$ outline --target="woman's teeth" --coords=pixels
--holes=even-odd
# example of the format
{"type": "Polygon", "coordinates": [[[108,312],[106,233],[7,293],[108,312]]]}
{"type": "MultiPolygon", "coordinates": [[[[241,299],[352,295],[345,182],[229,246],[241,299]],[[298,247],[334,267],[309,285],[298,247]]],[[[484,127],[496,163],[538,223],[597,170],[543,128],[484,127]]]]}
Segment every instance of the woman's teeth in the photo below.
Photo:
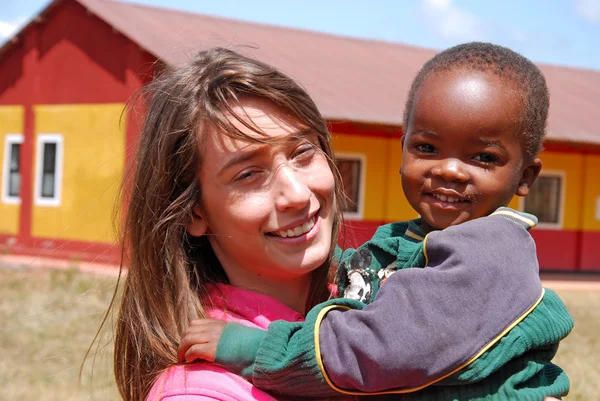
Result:
{"type": "Polygon", "coordinates": [[[315,222],[315,217],[313,216],[310,220],[303,224],[290,229],[274,232],[275,235],[280,236],[284,238],[289,237],[296,237],[306,233],[311,230],[314,226],[315,222]]]}
{"type": "Polygon", "coordinates": [[[433,196],[439,199],[444,202],[447,202],[452,203],[462,201],[460,200],[462,199],[449,196],[447,196],[439,194],[433,194],[433,196]]]}

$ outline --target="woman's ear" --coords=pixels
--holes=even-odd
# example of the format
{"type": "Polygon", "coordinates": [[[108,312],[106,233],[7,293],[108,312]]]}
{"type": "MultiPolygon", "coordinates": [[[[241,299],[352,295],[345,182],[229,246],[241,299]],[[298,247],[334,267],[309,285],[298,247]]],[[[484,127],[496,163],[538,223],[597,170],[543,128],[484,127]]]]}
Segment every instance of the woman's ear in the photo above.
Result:
{"type": "Polygon", "coordinates": [[[199,205],[195,205],[192,211],[193,217],[192,222],[188,225],[187,229],[187,233],[192,236],[197,237],[203,236],[206,232],[208,228],[207,222],[203,215],[202,211],[199,205]]]}
{"type": "Polygon", "coordinates": [[[528,195],[529,189],[533,184],[537,178],[542,168],[542,162],[539,158],[535,158],[524,170],[520,179],[516,193],[517,197],[518,196],[524,197],[528,195]]]}

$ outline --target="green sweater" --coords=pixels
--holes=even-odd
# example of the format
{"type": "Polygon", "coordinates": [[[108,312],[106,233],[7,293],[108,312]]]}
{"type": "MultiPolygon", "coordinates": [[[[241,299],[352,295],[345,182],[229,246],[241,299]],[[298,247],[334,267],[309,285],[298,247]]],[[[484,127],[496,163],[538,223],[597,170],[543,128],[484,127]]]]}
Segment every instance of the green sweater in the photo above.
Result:
{"type": "Polygon", "coordinates": [[[372,239],[355,251],[344,252],[340,266],[340,292],[371,304],[345,298],[335,299],[319,305],[309,312],[305,323],[273,322],[267,332],[228,323],[220,340],[215,363],[241,374],[260,388],[284,395],[329,396],[341,393],[365,395],[393,393],[393,399],[428,400],[541,400],[546,396],[562,396],[568,392],[569,382],[565,373],[551,362],[559,343],[571,330],[573,322],[564,305],[553,291],[542,289],[539,281],[534,243],[527,230],[535,224],[532,217],[503,208],[492,215],[424,236],[416,221],[381,226],[372,239]],[[244,336],[244,349],[238,348],[240,336],[244,336]]]}

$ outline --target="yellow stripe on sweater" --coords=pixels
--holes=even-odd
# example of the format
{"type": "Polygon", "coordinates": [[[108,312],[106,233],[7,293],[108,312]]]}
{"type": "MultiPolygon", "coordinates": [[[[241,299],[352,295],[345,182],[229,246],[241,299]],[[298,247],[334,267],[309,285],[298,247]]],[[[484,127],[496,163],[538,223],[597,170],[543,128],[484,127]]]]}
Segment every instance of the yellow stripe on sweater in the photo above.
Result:
{"type": "Polygon", "coordinates": [[[497,211],[492,213],[492,215],[507,215],[524,222],[530,226],[530,228],[536,226],[536,223],[532,220],[516,212],[515,212],[504,210],[500,211],[497,211]]]}
{"type": "Polygon", "coordinates": [[[473,363],[525,318],[536,308],[543,298],[546,290],[542,288],[542,293],[535,303],[514,321],[510,324],[497,336],[466,362],[450,372],[440,377],[420,386],[410,388],[402,389],[387,390],[378,392],[369,392],[351,391],[339,388],[333,383],[327,374],[321,356],[320,343],[319,339],[320,325],[326,314],[333,309],[351,309],[350,307],[339,305],[332,305],[325,308],[320,311],[316,319],[314,332],[316,357],[320,369],[327,384],[334,390],[340,393],[350,395],[372,395],[395,394],[399,394],[415,392],[437,383],[454,374],[473,363]]]}
{"type": "Polygon", "coordinates": [[[424,239],[423,237],[411,231],[407,230],[405,233],[405,235],[416,240],[421,241],[424,239]]]}

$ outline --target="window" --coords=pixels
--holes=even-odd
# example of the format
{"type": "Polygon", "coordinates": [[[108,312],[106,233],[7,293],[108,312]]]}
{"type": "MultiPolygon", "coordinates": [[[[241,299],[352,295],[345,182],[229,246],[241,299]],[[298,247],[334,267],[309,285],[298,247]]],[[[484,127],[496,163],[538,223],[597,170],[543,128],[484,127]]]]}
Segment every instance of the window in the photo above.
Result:
{"type": "Polygon", "coordinates": [[[35,189],[35,204],[43,206],[59,206],[61,202],[62,167],[63,157],[63,139],[62,135],[54,134],[40,134],[37,138],[37,151],[36,166],[35,189]]]}
{"type": "Polygon", "coordinates": [[[540,225],[559,228],[562,227],[562,215],[564,192],[564,173],[545,173],[538,177],[534,184],[530,188],[528,196],[524,200],[524,205],[523,210],[528,213],[534,214],[538,218],[540,225]]]}
{"type": "Polygon", "coordinates": [[[342,209],[346,218],[362,218],[363,212],[364,196],[365,176],[366,156],[357,154],[336,154],[336,165],[340,173],[346,198],[342,199],[342,209]]]}
{"type": "Polygon", "coordinates": [[[23,141],[23,135],[19,134],[8,134],[5,136],[4,149],[4,161],[2,181],[2,202],[10,204],[20,204],[20,178],[21,171],[20,167],[21,155],[21,148],[23,141]]]}

